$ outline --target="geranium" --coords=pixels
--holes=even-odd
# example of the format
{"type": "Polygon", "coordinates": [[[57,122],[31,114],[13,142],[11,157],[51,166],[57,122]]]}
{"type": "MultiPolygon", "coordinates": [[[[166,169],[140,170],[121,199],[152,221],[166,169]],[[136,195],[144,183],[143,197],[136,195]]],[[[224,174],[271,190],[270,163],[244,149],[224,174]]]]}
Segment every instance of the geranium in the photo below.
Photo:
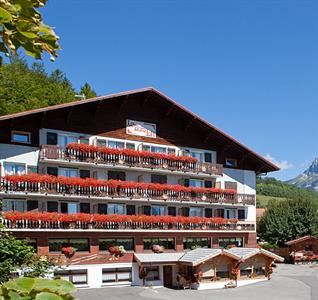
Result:
{"type": "Polygon", "coordinates": [[[152,152],[148,151],[139,151],[131,149],[118,149],[105,147],[101,147],[97,146],[84,144],[71,143],[66,146],[67,150],[71,150],[78,151],[85,153],[94,153],[99,152],[108,155],[122,155],[134,157],[151,158],[156,159],[185,162],[186,163],[197,163],[197,159],[193,157],[189,156],[179,156],[171,154],[159,153],[152,152]]]}
{"type": "Polygon", "coordinates": [[[70,258],[71,257],[76,253],[77,249],[74,247],[68,246],[70,247],[63,247],[61,250],[62,253],[66,256],[70,258]]]}

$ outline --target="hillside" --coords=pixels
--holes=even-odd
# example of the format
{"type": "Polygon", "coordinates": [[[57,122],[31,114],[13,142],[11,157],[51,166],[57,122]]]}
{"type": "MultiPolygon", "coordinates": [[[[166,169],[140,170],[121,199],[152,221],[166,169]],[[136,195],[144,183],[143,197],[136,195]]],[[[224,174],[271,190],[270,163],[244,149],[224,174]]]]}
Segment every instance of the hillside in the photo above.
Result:
{"type": "Polygon", "coordinates": [[[309,168],[305,170],[302,174],[298,175],[297,177],[286,182],[287,183],[292,184],[298,187],[303,188],[309,189],[318,192],[318,158],[316,158],[309,167],[309,168]]]}
{"type": "Polygon", "coordinates": [[[270,201],[281,201],[287,199],[313,199],[318,201],[318,193],[291,185],[280,181],[273,178],[257,178],[257,207],[266,207],[270,201]]]}

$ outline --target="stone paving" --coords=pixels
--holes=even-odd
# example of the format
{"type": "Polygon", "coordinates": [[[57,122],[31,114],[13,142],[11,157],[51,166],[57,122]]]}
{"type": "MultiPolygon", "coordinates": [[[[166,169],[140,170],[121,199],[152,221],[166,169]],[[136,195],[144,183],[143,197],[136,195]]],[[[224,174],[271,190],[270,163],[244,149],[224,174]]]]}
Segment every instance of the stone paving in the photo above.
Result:
{"type": "Polygon", "coordinates": [[[118,299],[133,300],[161,299],[168,300],[204,300],[208,299],[227,300],[244,300],[248,299],[267,300],[318,300],[318,266],[298,265],[290,265],[280,264],[274,271],[273,277],[270,281],[266,281],[251,285],[240,287],[235,289],[205,290],[198,291],[194,290],[174,290],[163,288],[125,287],[112,287],[96,289],[85,289],[79,290],[76,296],[81,300],[101,300],[105,299],[110,300],[120,300],[118,299]]]}

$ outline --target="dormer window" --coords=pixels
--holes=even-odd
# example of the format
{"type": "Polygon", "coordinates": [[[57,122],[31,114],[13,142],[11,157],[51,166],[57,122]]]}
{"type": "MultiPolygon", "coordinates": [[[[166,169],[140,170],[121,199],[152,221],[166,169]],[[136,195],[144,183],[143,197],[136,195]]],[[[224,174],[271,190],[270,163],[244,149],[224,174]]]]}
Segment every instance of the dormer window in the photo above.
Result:
{"type": "Polygon", "coordinates": [[[31,142],[31,133],[29,132],[16,131],[12,131],[11,141],[17,143],[30,144],[31,142]]]}
{"type": "Polygon", "coordinates": [[[228,167],[237,167],[237,160],[232,158],[226,158],[225,162],[225,166],[228,167]]]}

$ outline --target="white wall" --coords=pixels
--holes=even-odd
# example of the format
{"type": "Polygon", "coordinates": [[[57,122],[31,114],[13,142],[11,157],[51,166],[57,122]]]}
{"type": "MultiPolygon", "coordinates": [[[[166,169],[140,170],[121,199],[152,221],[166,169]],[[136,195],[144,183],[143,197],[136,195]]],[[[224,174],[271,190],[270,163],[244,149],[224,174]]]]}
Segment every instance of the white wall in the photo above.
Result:
{"type": "Polygon", "coordinates": [[[38,165],[39,151],[40,150],[36,147],[27,146],[21,145],[1,144],[0,147],[0,161],[2,169],[1,170],[1,174],[4,174],[4,170],[3,165],[4,162],[8,162],[23,163],[27,165],[36,166],[38,165]]]}

